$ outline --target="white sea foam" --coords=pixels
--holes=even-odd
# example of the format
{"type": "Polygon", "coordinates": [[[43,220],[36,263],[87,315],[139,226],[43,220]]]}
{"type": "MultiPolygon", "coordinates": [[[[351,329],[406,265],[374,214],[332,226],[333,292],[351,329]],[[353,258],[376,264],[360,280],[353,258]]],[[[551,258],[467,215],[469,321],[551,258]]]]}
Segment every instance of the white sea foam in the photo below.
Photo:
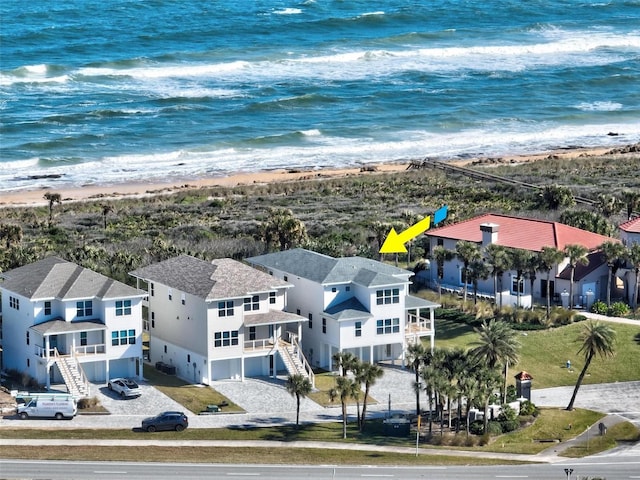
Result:
{"type": "MultiPolygon", "coordinates": [[[[414,130],[396,133],[393,137],[382,141],[365,138],[322,137],[322,142],[295,145],[233,148],[212,146],[189,150],[185,149],[153,154],[135,154],[107,157],[96,161],[71,165],[67,164],[38,169],[38,174],[60,174],[62,178],[32,180],[16,180],[21,177],[26,178],[32,173],[37,159],[7,163],[0,173],[0,192],[25,188],[45,187],[56,188],[86,184],[117,184],[123,182],[136,182],[147,183],[171,180],[185,180],[207,176],[225,175],[231,172],[284,168],[340,167],[386,161],[417,159],[426,157],[451,158],[458,156],[493,156],[534,153],[575,145],[587,147],[614,146],[640,142],[640,123],[555,126],[533,128],[516,121],[506,122],[488,122],[487,127],[448,133],[414,130]],[[607,136],[611,131],[618,132],[620,136],[607,136]]],[[[312,130],[304,134],[314,136],[320,135],[312,130]]]]}
{"type": "Polygon", "coordinates": [[[301,14],[302,10],[298,8],[285,8],[283,9],[274,11],[273,13],[277,15],[288,15],[301,14]]]}
{"type": "Polygon", "coordinates": [[[607,101],[597,101],[599,102],[587,103],[581,103],[577,105],[577,108],[584,111],[614,111],[622,109],[623,105],[619,103],[615,102],[607,101]]]}

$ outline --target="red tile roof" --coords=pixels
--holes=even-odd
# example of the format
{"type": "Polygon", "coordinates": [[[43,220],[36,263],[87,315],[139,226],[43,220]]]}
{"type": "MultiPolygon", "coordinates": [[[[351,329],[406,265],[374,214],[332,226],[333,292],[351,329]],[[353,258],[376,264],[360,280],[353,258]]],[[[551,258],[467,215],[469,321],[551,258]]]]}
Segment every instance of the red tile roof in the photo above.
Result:
{"type": "Polygon", "coordinates": [[[630,233],[640,233],[640,217],[636,218],[628,221],[620,225],[619,228],[624,231],[630,233]]]}
{"type": "Polygon", "coordinates": [[[426,232],[428,236],[446,238],[456,240],[465,240],[478,243],[482,243],[482,233],[479,226],[484,223],[491,223],[499,225],[498,238],[496,244],[507,247],[524,249],[534,251],[541,251],[544,246],[550,246],[562,250],[569,244],[579,244],[590,250],[594,250],[606,241],[618,241],[613,238],[593,233],[556,222],[494,214],[486,214],[455,224],[430,230],[426,232]]]}

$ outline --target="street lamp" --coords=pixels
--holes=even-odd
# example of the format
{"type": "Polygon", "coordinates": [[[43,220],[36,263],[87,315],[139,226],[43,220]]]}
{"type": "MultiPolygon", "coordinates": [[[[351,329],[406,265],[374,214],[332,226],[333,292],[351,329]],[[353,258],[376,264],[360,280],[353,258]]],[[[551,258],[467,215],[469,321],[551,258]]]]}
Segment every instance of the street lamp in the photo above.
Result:
{"type": "Polygon", "coordinates": [[[570,480],[571,475],[573,471],[573,469],[571,468],[565,468],[564,470],[567,476],[567,480],[570,480]]]}

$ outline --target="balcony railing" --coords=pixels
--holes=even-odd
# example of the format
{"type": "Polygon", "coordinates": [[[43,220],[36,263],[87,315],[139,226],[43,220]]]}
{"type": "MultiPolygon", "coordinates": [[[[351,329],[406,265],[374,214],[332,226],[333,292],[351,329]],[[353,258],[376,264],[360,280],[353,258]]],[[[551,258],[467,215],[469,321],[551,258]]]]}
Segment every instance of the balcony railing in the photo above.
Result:
{"type": "Polygon", "coordinates": [[[245,341],[243,346],[244,350],[257,350],[272,349],[274,345],[273,338],[264,338],[262,339],[258,339],[245,341]]]}
{"type": "Polygon", "coordinates": [[[102,354],[106,353],[106,344],[92,344],[94,345],[76,346],[74,354],[83,356],[86,355],[91,355],[102,354]]]}

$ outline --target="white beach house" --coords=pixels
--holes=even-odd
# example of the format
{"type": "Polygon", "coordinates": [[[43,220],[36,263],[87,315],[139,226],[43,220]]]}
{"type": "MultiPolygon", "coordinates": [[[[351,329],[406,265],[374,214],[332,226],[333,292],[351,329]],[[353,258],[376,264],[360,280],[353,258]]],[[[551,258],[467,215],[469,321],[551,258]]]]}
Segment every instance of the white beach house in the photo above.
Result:
{"type": "Polygon", "coordinates": [[[0,274],[0,289],[2,296],[3,367],[27,373],[48,388],[52,383],[65,383],[70,392],[79,398],[88,394],[88,381],[103,382],[109,378],[118,376],[137,377],[142,375],[142,299],[146,293],[67,261],[53,256],[0,274]]]}
{"type": "Polygon", "coordinates": [[[373,260],[358,257],[336,258],[299,248],[245,259],[251,264],[262,268],[275,277],[295,285],[288,296],[286,309],[309,319],[304,328],[302,346],[305,355],[313,366],[332,370],[332,356],[338,352],[351,352],[363,361],[372,362],[388,361],[402,363],[408,343],[420,341],[424,337],[428,338],[432,349],[435,335],[434,310],[440,305],[409,295],[410,276],[412,272],[373,260]]]}
{"type": "Polygon", "coordinates": [[[228,379],[244,380],[245,376],[274,376],[280,371],[308,375],[313,382],[313,375],[298,345],[302,335],[302,325],[308,319],[284,311],[288,291],[293,285],[235,260],[226,258],[206,261],[185,254],[130,272],[148,293],[150,360],[167,366],[179,376],[190,382],[208,384],[213,380],[228,379]]]}

